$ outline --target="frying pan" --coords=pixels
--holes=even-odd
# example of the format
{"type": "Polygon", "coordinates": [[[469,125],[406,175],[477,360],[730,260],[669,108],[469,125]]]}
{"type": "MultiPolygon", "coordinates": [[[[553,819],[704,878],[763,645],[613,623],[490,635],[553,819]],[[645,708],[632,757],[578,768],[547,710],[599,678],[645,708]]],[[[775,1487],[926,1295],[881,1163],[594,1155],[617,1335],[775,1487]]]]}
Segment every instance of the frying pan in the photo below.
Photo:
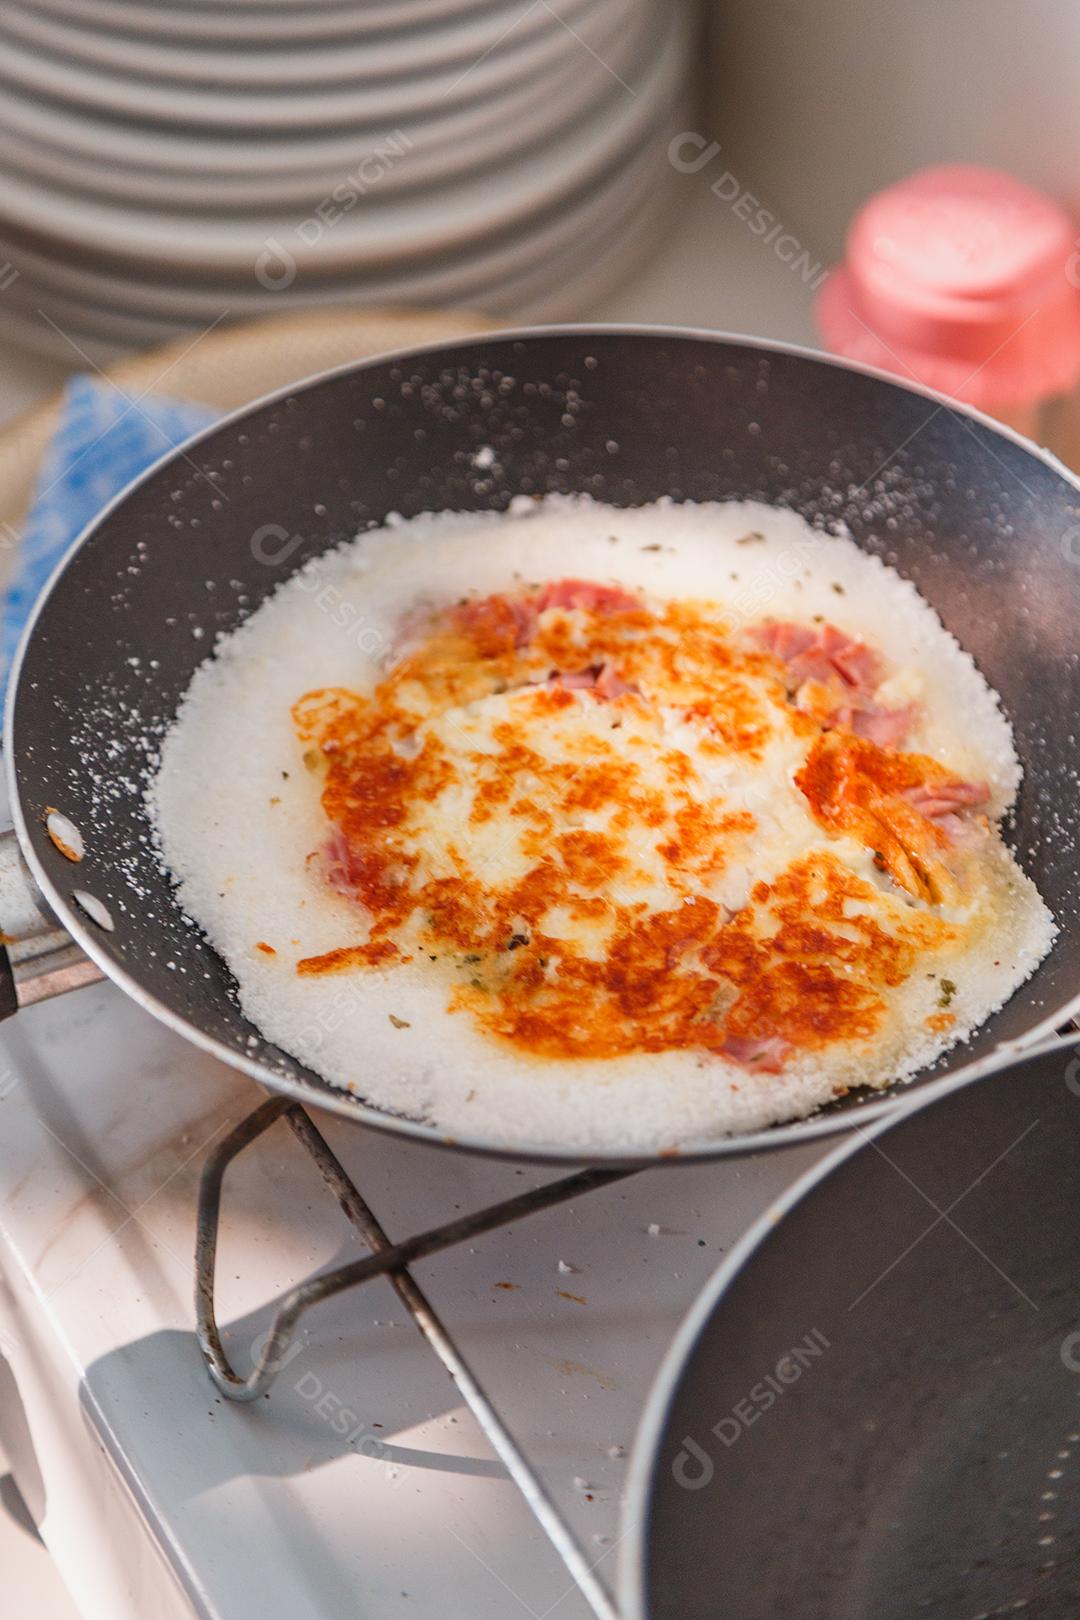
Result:
{"type": "Polygon", "coordinates": [[[1022,1613],[1044,1620],[1075,1620],[1080,1608],[1080,1062],[1075,1035],[971,1083],[961,1079],[819,1161],[738,1244],[682,1327],[650,1397],[632,1463],[623,1581],[625,1620],[917,1620],[977,1620],[1022,1613]]]}
{"type": "MultiPolygon", "coordinates": [[[[0,859],[0,916],[17,970],[0,975],[0,1011],[86,975],[87,959],[170,1027],[279,1093],[420,1140],[444,1141],[435,1127],[369,1107],[264,1040],[239,1010],[228,969],[181,913],[153,852],[142,794],[159,738],[215,634],[233,629],[299,565],[393,513],[503,509],[516,493],[585,492],[612,503],[753,498],[793,508],[821,529],[845,523],[855,541],[910,577],[981,666],[1011,715],[1026,776],[1011,836],[1061,927],[1055,946],[1036,974],[974,1037],[914,1083],[932,1086],[1009,1043],[1032,1042],[1060,1027],[1080,1004],[1080,864],[1076,849],[1073,727],[1080,710],[1080,487],[1054,461],[986,419],[873,372],[785,346],[670,329],[563,327],[467,339],[342,368],[233,415],[148,471],[91,525],[53,578],[23,639],[7,711],[7,764],[16,835],[0,859]],[[82,833],[86,854],[76,867],[55,846],[45,822],[56,808],[82,833]],[[107,909],[111,930],[89,917],[74,892],[107,909]]],[[[834,1132],[898,1106],[896,1097],[850,1097],[809,1120],[744,1137],[685,1143],[683,1159],[760,1150],[834,1132]]],[[[631,1163],[648,1157],[521,1145],[524,1157],[631,1163]]],[[[510,1152],[475,1133],[453,1143],[476,1151],[510,1152]]]]}

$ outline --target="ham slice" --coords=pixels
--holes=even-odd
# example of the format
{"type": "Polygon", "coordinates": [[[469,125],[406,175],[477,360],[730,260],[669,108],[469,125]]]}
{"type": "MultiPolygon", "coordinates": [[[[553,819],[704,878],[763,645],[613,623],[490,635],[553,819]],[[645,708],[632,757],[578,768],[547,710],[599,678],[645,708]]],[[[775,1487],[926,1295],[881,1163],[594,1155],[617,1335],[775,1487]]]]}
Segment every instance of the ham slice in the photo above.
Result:
{"type": "Polygon", "coordinates": [[[527,598],[508,597],[507,602],[516,626],[515,647],[520,648],[529,643],[535,631],[537,612],[534,604],[527,598]]]}
{"type": "Polygon", "coordinates": [[[869,703],[851,711],[850,720],[846,722],[856,734],[885,747],[897,747],[904,739],[914,722],[918,707],[912,703],[896,709],[888,709],[869,703]]]}
{"type": "Polygon", "coordinates": [[[554,607],[566,610],[578,609],[599,615],[638,610],[642,606],[640,598],[619,587],[575,579],[566,579],[561,581],[544,585],[532,601],[536,613],[542,613],[546,608],[554,607]]]}
{"type": "Polygon", "coordinates": [[[890,710],[874,701],[873,695],[883,676],[880,656],[860,638],[853,637],[828,622],[814,628],[789,621],[769,620],[749,632],[758,645],[782,660],[786,667],[788,684],[797,705],[833,726],[843,726],[883,746],[899,746],[910,729],[917,712],[914,704],[890,710]]]}
{"type": "Polygon", "coordinates": [[[880,680],[880,661],[877,654],[859,638],[851,637],[828,622],[814,628],[787,621],[767,620],[750,632],[754,640],[765,650],[773,653],[787,665],[791,680],[795,689],[808,679],[827,681],[834,675],[848,688],[870,691],[880,680]]]}
{"type": "Polygon", "coordinates": [[[309,857],[309,863],[316,863],[331,887],[343,895],[355,897],[357,889],[365,874],[365,865],[363,853],[354,847],[338,828],[334,828],[321,849],[309,857]]]}
{"type": "Polygon", "coordinates": [[[457,627],[474,641],[483,655],[497,656],[512,648],[519,649],[528,644],[535,632],[537,612],[534,598],[495,594],[477,600],[460,603],[454,610],[453,617],[457,627]]]}
{"type": "Polygon", "coordinates": [[[774,1074],[781,1072],[785,1060],[792,1049],[790,1043],[781,1036],[775,1035],[758,1038],[732,1034],[727,1034],[721,1046],[715,1049],[718,1054],[754,1072],[774,1074]]]}
{"type": "Polygon", "coordinates": [[[943,781],[929,782],[906,790],[904,796],[912,806],[928,819],[948,829],[956,822],[960,811],[980,807],[988,802],[990,795],[988,784],[984,782],[973,782],[955,778],[943,781]]]}
{"type": "Polygon", "coordinates": [[[519,650],[529,644],[536,632],[538,616],[548,608],[578,609],[598,615],[637,610],[643,605],[638,597],[618,587],[574,579],[566,579],[545,585],[531,594],[515,595],[497,593],[477,600],[461,603],[454,611],[455,623],[489,656],[496,656],[512,647],[519,650]]]}
{"type": "Polygon", "coordinates": [[[590,666],[580,671],[568,673],[556,672],[551,678],[553,682],[570,690],[592,690],[596,688],[599,674],[603,666],[590,666]]]}
{"type": "Polygon", "coordinates": [[[607,662],[597,665],[591,665],[580,671],[568,673],[556,672],[549,678],[554,682],[570,690],[592,690],[598,699],[611,701],[625,694],[640,695],[640,688],[633,684],[624,682],[611,665],[607,662]]]}
{"type": "Polygon", "coordinates": [[[817,632],[809,627],[792,622],[769,619],[750,631],[751,637],[766,651],[774,654],[786,663],[807,652],[817,640],[817,632]]]}
{"type": "Polygon", "coordinates": [[[830,624],[824,624],[821,629],[821,653],[846,684],[854,688],[871,689],[877,685],[881,678],[881,662],[877,654],[860,639],[849,637],[830,624]]]}
{"type": "Polygon", "coordinates": [[[640,689],[636,684],[623,681],[611,664],[605,663],[601,668],[595,684],[596,695],[600,698],[610,701],[626,694],[640,695],[640,689]]]}

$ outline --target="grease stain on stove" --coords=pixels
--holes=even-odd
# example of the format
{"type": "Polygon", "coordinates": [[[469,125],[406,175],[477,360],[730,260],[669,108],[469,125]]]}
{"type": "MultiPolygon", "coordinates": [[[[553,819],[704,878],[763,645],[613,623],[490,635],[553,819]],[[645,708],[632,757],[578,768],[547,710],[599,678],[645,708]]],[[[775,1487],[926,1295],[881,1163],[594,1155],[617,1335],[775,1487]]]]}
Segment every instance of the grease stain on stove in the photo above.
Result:
{"type": "Polygon", "coordinates": [[[582,1361],[571,1358],[559,1358],[534,1349],[533,1353],[555,1370],[559,1374],[567,1377],[578,1376],[595,1380],[603,1389],[613,1391],[620,1387],[620,1381],[613,1373],[592,1366],[582,1361]]]}
{"type": "MultiPolygon", "coordinates": [[[[64,1211],[55,1224],[35,1259],[31,1270],[38,1284],[45,1285],[46,1281],[42,1274],[49,1259],[55,1249],[86,1212],[98,1209],[103,1220],[111,1217],[114,1222],[122,1221],[123,1207],[118,1199],[104,1186],[95,1185],[90,1187],[64,1211]]],[[[47,1285],[50,1290],[62,1286],[76,1275],[85,1262],[86,1254],[71,1259],[64,1274],[55,1281],[50,1281],[47,1285]]],[[[91,1235],[92,1253],[100,1246],[101,1238],[99,1232],[91,1235]]]]}
{"type": "Polygon", "coordinates": [[[238,1117],[238,1100],[234,1095],[221,1098],[202,1115],[170,1130],[150,1143],[140,1155],[113,1175],[111,1179],[125,1203],[139,1202],[148,1197],[155,1197],[166,1189],[189,1190],[195,1183],[206,1155],[215,1141],[238,1117]]]}

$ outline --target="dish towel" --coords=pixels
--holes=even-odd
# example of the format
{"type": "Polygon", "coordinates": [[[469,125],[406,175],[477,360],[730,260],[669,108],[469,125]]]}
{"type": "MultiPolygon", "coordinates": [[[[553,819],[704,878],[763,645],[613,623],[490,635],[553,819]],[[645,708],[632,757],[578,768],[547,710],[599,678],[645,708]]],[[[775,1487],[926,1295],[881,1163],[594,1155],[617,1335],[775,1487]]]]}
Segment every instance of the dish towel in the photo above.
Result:
{"type": "Polygon", "coordinates": [[[156,395],[128,394],[109,381],[77,375],[66,386],[59,420],[39,470],[32,502],[22,531],[0,613],[0,690],[5,692],[19,638],[37,598],[56,565],[80,533],[115,495],[149,466],[216,419],[217,413],[208,407],[156,395]]]}

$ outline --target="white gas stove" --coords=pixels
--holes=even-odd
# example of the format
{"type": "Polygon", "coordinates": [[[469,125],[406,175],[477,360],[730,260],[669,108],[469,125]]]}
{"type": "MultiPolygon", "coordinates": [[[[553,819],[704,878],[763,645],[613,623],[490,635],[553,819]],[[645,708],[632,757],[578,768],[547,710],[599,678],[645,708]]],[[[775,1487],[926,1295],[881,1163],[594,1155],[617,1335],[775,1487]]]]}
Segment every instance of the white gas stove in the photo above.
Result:
{"type": "MultiPolygon", "coordinates": [[[[196,1183],[208,1149],[262,1100],[256,1086],[171,1036],[109,985],[23,1012],[0,1041],[0,1342],[5,1360],[0,1425],[9,1465],[60,1572],[87,1620],[199,1615],[221,1620],[322,1620],[335,1615],[485,1620],[524,1614],[580,1620],[593,1613],[388,1281],[378,1279],[316,1306],[307,1316],[268,1396],[246,1405],[226,1401],[212,1386],[194,1336],[193,1271],[196,1183]]],[[[734,1238],[824,1149],[818,1145],[732,1164],[647,1171],[418,1263],[414,1270],[435,1310],[605,1583],[614,1579],[626,1458],[653,1373],[680,1319],[734,1238]]],[[[279,1122],[234,1160],[224,1186],[216,1304],[228,1355],[244,1372],[266,1336],[274,1297],[312,1272],[366,1252],[287,1124],[279,1122]]],[[[341,1122],[319,1120],[330,1144],[392,1238],[399,1239],[554,1179],[551,1172],[404,1144],[341,1122]]]]}
{"type": "MultiPolygon", "coordinates": [[[[515,1620],[591,1620],[591,1608],[432,1349],[385,1278],[313,1307],[267,1397],[237,1405],[214,1390],[195,1338],[194,1268],[197,1182],[209,1149],[264,1100],[255,1085],[171,1036],[109,985],[26,1010],[0,1034],[0,1448],[74,1604],[50,1588],[48,1570],[24,1572],[0,1479],[0,1552],[7,1590],[0,1612],[110,1620],[200,1616],[223,1620],[515,1620]]],[[[451,1248],[413,1268],[435,1312],[604,1588],[614,1589],[627,1458],[651,1380],[680,1320],[730,1244],[828,1145],[708,1167],[651,1170],[451,1248]]],[[[215,1299],[227,1354],[245,1373],[265,1338],[275,1297],[310,1274],[367,1252],[288,1125],[280,1120],[232,1163],[225,1183],[215,1299]]],[[[706,171],[684,177],[690,209],[664,255],[592,317],[617,320],[680,320],[811,342],[808,289],[711,190],[706,171]]],[[[558,1172],[410,1145],[336,1121],[318,1120],[336,1154],[394,1241],[559,1178],[558,1172]]],[[[6,409],[56,380],[25,366],[8,372],[6,409]]]]}

